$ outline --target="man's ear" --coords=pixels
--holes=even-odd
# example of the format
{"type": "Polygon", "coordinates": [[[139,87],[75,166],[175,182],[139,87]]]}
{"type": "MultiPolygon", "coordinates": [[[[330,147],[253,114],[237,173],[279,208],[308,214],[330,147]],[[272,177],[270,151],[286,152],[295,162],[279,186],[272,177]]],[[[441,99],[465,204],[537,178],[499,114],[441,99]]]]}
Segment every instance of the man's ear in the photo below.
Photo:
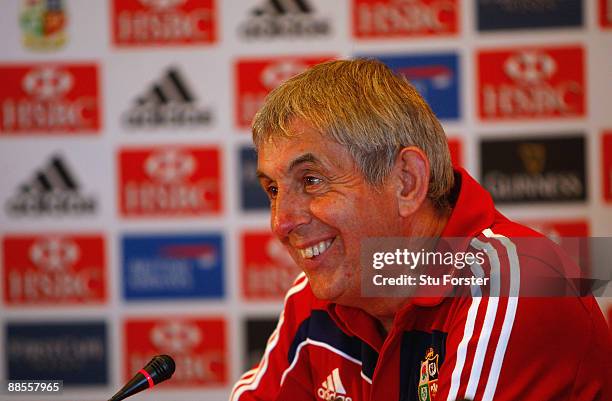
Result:
{"type": "Polygon", "coordinates": [[[428,192],[430,173],[430,164],[428,158],[420,148],[414,146],[410,146],[401,149],[396,160],[396,164],[394,168],[394,172],[397,178],[396,182],[398,183],[396,196],[398,200],[399,212],[402,217],[407,217],[411,215],[419,209],[426,198],[428,192]]]}

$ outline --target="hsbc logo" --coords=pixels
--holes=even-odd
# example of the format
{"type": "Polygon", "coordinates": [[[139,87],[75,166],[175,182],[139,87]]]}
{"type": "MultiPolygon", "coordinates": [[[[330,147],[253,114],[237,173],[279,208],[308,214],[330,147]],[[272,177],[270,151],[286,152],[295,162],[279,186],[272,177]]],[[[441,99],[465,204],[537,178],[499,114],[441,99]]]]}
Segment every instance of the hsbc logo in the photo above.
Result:
{"type": "Polygon", "coordinates": [[[51,134],[56,132],[67,133],[91,133],[100,130],[100,108],[98,90],[98,74],[96,65],[86,64],[43,64],[39,65],[16,66],[10,65],[0,67],[3,89],[0,95],[0,133],[40,133],[51,134]]]}
{"type": "Polygon", "coordinates": [[[353,36],[360,39],[412,37],[427,36],[436,36],[454,34],[458,33],[459,5],[457,0],[352,0],[353,16],[353,36]]]}
{"type": "Polygon", "coordinates": [[[297,275],[299,270],[285,247],[271,233],[263,231],[261,232],[247,232],[242,235],[243,251],[242,280],[244,297],[248,299],[281,299],[289,288],[297,275]]]}
{"type": "Polygon", "coordinates": [[[504,66],[505,73],[515,80],[527,84],[536,84],[548,79],[555,73],[557,68],[555,60],[547,54],[535,51],[523,51],[515,54],[509,57],[504,66]]]}
{"type": "Polygon", "coordinates": [[[30,257],[33,263],[42,268],[49,271],[64,270],[74,264],[79,259],[79,248],[75,243],[69,240],[61,238],[47,238],[36,242],[30,249],[30,257]]]}
{"type": "Polygon", "coordinates": [[[242,128],[249,128],[253,117],[263,104],[267,94],[272,90],[288,79],[304,71],[309,67],[322,62],[330,60],[332,57],[320,56],[322,57],[286,57],[267,59],[248,59],[238,61],[235,69],[237,73],[236,80],[236,115],[237,125],[242,128]]]}
{"type": "Polygon", "coordinates": [[[583,48],[575,47],[543,48],[531,48],[516,50],[481,51],[478,55],[479,116],[484,120],[502,119],[519,119],[577,117],[585,115],[585,69],[583,48]]]}
{"type": "Polygon", "coordinates": [[[138,0],[142,5],[153,8],[157,10],[165,10],[179,6],[183,5],[186,0],[138,0]]]}
{"type": "Polygon", "coordinates": [[[113,44],[120,46],[150,46],[171,44],[176,45],[204,45],[214,43],[216,39],[217,20],[215,0],[113,0],[111,8],[111,18],[113,38],[113,44]]]}
{"type": "Polygon", "coordinates": [[[192,174],[196,168],[197,163],[194,157],[178,150],[165,150],[152,155],[145,161],[145,169],[148,175],[157,180],[166,183],[181,181],[192,174]]]}
{"type": "Polygon", "coordinates": [[[202,334],[200,330],[196,325],[187,322],[173,321],[157,324],[151,331],[151,342],[158,348],[171,354],[176,354],[188,352],[199,344],[202,338],[202,334]]]}
{"type": "Polygon", "coordinates": [[[165,352],[173,355],[177,365],[182,368],[177,370],[168,386],[194,386],[202,387],[223,385],[227,383],[227,355],[225,337],[225,321],[217,318],[199,319],[188,318],[166,319],[130,320],[126,322],[124,339],[126,339],[126,366],[125,371],[128,376],[132,372],[141,368],[150,359],[150,355],[165,352]]]}
{"type": "Polygon", "coordinates": [[[221,207],[220,188],[220,160],[218,150],[205,148],[180,148],[164,149],[150,148],[148,149],[134,149],[121,151],[119,156],[120,184],[120,210],[124,216],[158,216],[199,215],[219,212],[221,207]]]}
{"type": "Polygon", "coordinates": [[[102,303],[106,298],[105,255],[103,238],[98,235],[63,235],[33,236],[17,236],[9,235],[3,240],[4,290],[5,301],[10,305],[62,305],[102,303]]]}
{"type": "Polygon", "coordinates": [[[272,90],[286,80],[306,70],[307,66],[304,64],[296,60],[283,60],[277,63],[271,64],[264,69],[260,77],[262,83],[267,89],[272,90]]]}
{"type": "Polygon", "coordinates": [[[64,70],[60,70],[53,67],[47,67],[33,70],[26,75],[22,81],[23,89],[29,94],[45,100],[62,96],[72,88],[73,84],[73,79],[71,74],[64,70]]]}

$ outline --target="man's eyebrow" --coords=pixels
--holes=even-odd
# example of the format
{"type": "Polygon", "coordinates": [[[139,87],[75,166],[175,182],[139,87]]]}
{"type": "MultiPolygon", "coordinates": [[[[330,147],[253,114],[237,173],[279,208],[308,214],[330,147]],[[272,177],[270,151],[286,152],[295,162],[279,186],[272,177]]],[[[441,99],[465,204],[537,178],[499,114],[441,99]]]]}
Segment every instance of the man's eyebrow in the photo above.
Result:
{"type": "MultiPolygon", "coordinates": [[[[287,172],[290,172],[301,164],[306,163],[320,163],[319,159],[315,155],[311,153],[306,153],[291,161],[288,168],[287,167],[287,172]]],[[[270,179],[267,175],[258,169],[256,173],[258,179],[270,179]]]]}
{"type": "Polygon", "coordinates": [[[314,154],[310,153],[306,153],[302,155],[293,160],[289,165],[287,172],[291,171],[301,164],[306,163],[319,163],[319,160],[314,154]]]}

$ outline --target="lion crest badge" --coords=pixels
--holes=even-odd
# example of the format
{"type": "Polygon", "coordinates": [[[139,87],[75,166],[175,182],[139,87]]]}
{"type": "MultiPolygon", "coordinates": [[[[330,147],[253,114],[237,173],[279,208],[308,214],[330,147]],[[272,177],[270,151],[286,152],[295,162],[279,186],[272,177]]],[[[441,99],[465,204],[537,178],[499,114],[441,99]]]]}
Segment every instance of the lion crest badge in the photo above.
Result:
{"type": "Polygon", "coordinates": [[[425,359],[421,361],[420,374],[419,372],[418,401],[431,401],[435,400],[438,387],[438,368],[439,354],[435,352],[433,348],[429,347],[425,354],[425,359]]]}

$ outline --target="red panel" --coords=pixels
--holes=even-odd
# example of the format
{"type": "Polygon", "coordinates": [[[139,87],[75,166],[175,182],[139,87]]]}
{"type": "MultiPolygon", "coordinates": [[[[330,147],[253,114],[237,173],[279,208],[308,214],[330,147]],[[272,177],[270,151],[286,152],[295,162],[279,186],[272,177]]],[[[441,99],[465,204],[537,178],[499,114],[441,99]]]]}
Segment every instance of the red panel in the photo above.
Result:
{"type": "Polygon", "coordinates": [[[18,134],[26,132],[43,134],[76,133],[96,134],[100,128],[101,116],[101,106],[99,97],[98,68],[96,64],[33,64],[29,65],[0,65],[0,134],[18,134]]]}
{"type": "Polygon", "coordinates": [[[106,269],[104,239],[99,235],[71,234],[48,234],[46,235],[8,235],[3,240],[3,265],[4,299],[7,305],[43,305],[48,306],[61,305],[100,304],[106,302],[106,269]]]}
{"type": "Polygon", "coordinates": [[[119,201],[121,214],[125,216],[191,216],[209,214],[219,214],[221,210],[221,182],[219,150],[214,148],[166,147],[126,149],[119,152],[119,201]]]}
{"type": "Polygon", "coordinates": [[[437,0],[420,0],[408,1],[386,0],[353,0],[352,5],[353,29],[353,37],[360,39],[374,39],[442,36],[455,35],[459,32],[460,9],[458,0],[441,1],[437,0]]]}
{"type": "Polygon", "coordinates": [[[217,18],[218,18],[214,0],[113,0],[111,4],[111,27],[113,44],[120,46],[148,46],[171,45],[191,45],[210,44],[216,41],[217,18]]]}
{"type": "Polygon", "coordinates": [[[228,354],[226,340],[226,321],[220,318],[205,318],[158,317],[146,319],[128,319],[124,325],[124,339],[125,343],[124,358],[124,377],[127,381],[139,370],[146,365],[153,356],[160,354],[167,354],[172,356],[176,364],[176,370],[171,380],[161,383],[161,388],[222,386],[228,384],[228,354]]]}
{"type": "Polygon", "coordinates": [[[534,47],[504,50],[494,50],[480,51],[477,56],[478,72],[478,106],[480,118],[484,120],[515,120],[547,118],[583,117],[586,112],[585,100],[586,96],[584,56],[583,48],[578,46],[566,47],[534,47]]]}

